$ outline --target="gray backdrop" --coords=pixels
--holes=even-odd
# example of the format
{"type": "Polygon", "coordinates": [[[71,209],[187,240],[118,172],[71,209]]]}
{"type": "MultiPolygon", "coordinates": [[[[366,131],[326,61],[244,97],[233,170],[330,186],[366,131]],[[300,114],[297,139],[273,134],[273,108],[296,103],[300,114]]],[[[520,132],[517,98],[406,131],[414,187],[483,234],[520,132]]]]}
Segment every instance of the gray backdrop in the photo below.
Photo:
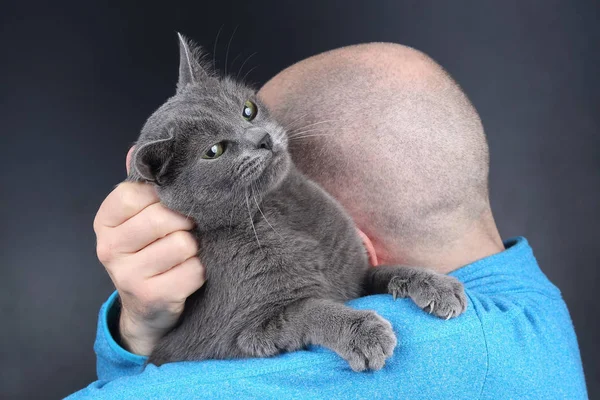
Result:
{"type": "Polygon", "coordinates": [[[111,282],[96,258],[92,220],[105,195],[125,176],[124,157],[146,117],[175,90],[178,54],[175,30],[183,32],[211,50],[218,30],[223,26],[217,47],[217,65],[223,68],[228,40],[237,25],[229,52],[230,70],[238,71],[242,60],[257,50],[244,69],[259,65],[248,77],[258,85],[296,60],[336,47],[367,41],[394,41],[422,49],[443,65],[464,88],[481,114],[491,145],[491,184],[493,208],[503,237],[523,235],[529,239],[544,271],[561,289],[572,314],[578,335],[591,399],[600,397],[598,347],[599,325],[597,226],[600,194],[599,1],[371,1],[281,2],[283,1],[216,1],[181,4],[153,1],[98,6],[90,2],[2,3],[0,11],[0,158],[1,162],[0,215],[1,317],[0,398],[58,398],[86,385],[95,378],[93,346],[97,311],[112,289],[111,282]]]}

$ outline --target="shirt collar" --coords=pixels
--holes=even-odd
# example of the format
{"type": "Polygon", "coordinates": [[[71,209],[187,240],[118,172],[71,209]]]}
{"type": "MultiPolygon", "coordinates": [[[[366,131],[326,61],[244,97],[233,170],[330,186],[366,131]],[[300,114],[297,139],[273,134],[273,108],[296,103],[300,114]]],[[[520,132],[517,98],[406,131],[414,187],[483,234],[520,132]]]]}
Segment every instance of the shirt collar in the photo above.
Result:
{"type": "Polygon", "coordinates": [[[523,237],[515,237],[504,241],[505,250],[501,252],[474,262],[458,269],[449,274],[464,283],[466,289],[489,293],[502,291],[529,290],[533,289],[546,291],[555,295],[561,292],[551,283],[541,270],[527,240],[523,237]]]}

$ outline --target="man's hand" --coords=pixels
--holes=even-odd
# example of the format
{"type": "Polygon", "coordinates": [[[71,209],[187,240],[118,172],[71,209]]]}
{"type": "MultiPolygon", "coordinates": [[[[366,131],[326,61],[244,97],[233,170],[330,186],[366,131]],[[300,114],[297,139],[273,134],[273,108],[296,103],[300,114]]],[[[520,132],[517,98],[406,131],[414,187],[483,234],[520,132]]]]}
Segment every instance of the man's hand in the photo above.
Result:
{"type": "MultiPolygon", "coordinates": [[[[153,187],[148,184],[125,182],[112,191],[102,203],[94,221],[94,228],[97,238],[97,256],[106,269],[119,293],[122,305],[119,328],[122,343],[129,351],[141,355],[149,355],[160,338],[174,326],[183,310],[186,298],[204,285],[204,269],[197,257],[197,242],[189,231],[193,226],[193,222],[181,215],[168,209],[161,204],[153,187]]],[[[131,149],[127,161],[128,166],[131,149]]]]}

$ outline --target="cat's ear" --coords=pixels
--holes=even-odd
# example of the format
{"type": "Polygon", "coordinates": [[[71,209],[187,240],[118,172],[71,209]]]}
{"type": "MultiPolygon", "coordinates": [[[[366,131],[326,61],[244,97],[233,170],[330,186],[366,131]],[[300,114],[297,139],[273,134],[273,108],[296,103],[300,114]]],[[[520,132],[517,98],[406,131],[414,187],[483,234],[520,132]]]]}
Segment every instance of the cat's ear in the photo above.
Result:
{"type": "Polygon", "coordinates": [[[173,157],[174,135],[170,130],[169,137],[145,143],[136,148],[131,158],[130,165],[132,170],[136,172],[144,180],[155,183],[159,185],[163,184],[163,179],[169,165],[173,157]]]}
{"type": "Polygon", "coordinates": [[[209,75],[202,65],[201,60],[202,53],[200,48],[195,45],[181,34],[178,32],[180,55],[179,78],[177,86],[177,89],[180,90],[187,85],[196,83],[202,80],[209,75]]]}

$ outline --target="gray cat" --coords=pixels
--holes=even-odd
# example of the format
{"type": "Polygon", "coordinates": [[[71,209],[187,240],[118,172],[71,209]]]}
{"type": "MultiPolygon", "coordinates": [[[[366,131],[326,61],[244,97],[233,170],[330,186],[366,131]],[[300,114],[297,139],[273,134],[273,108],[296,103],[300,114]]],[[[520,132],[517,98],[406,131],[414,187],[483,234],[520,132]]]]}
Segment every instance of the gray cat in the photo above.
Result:
{"type": "Polygon", "coordinates": [[[188,299],[180,323],[158,343],[147,362],[159,365],[174,361],[272,356],[283,351],[293,351],[310,344],[327,346],[348,361],[353,371],[378,370],[392,354],[397,342],[390,324],[373,311],[355,310],[345,306],[344,302],[367,294],[388,293],[395,297],[410,297],[423,309],[443,318],[455,317],[465,310],[466,301],[462,285],[453,278],[420,268],[389,266],[369,267],[366,253],[352,221],[335,200],[295,168],[288,152],[286,132],[269,114],[252,89],[227,77],[217,77],[201,60],[199,49],[180,35],[180,67],[177,92],[150,117],[143,128],[132,157],[129,180],[149,182],[155,185],[162,204],[195,220],[200,250],[199,256],[206,268],[206,284],[188,299]]]}

